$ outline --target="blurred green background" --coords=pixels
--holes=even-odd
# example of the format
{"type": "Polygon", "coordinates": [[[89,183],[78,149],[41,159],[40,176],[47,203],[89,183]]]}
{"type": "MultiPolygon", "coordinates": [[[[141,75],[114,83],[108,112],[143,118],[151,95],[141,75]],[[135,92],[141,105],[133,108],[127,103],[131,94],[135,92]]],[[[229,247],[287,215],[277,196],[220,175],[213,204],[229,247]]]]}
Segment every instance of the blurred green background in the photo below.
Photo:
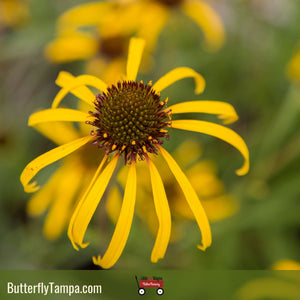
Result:
{"type": "MultiPolygon", "coordinates": [[[[234,195],[240,203],[240,210],[232,217],[212,223],[213,244],[204,254],[195,247],[199,239],[199,233],[194,222],[188,222],[184,227],[185,233],[182,240],[169,245],[165,258],[154,264],[150,262],[150,255],[155,239],[139,219],[135,218],[126,248],[114,269],[267,269],[278,260],[289,259],[300,261],[300,130],[300,83],[292,82],[286,77],[286,65],[300,47],[300,2],[296,0],[240,0],[210,1],[224,22],[226,33],[226,43],[217,53],[204,52],[202,45],[202,33],[191,21],[177,12],[162,32],[154,52],[155,68],[139,79],[157,79],[171,69],[183,65],[193,68],[205,77],[207,84],[205,92],[198,96],[193,95],[193,80],[182,81],[168,89],[169,100],[217,100],[229,102],[235,107],[240,119],[231,127],[243,137],[250,150],[250,171],[246,176],[238,177],[234,171],[243,163],[240,154],[225,143],[204,135],[179,133],[165,145],[171,151],[181,139],[190,138],[199,140],[204,149],[203,158],[214,160],[218,167],[218,175],[225,184],[227,192],[234,195]]],[[[57,241],[49,241],[43,236],[42,229],[44,217],[30,218],[25,209],[30,196],[23,191],[19,177],[26,164],[55,145],[27,125],[28,115],[40,108],[48,108],[59,89],[54,82],[59,71],[66,70],[78,75],[84,72],[81,62],[64,65],[48,64],[43,55],[44,46],[55,37],[55,21],[61,13],[75,5],[73,0],[30,0],[28,4],[29,14],[28,19],[17,27],[1,26],[0,31],[0,169],[0,235],[1,239],[0,254],[0,269],[98,269],[92,263],[91,257],[97,253],[100,242],[111,235],[95,222],[88,227],[87,240],[91,241],[91,246],[75,252],[65,232],[57,241]]],[[[43,175],[47,178],[59,164],[47,168],[43,175]]],[[[77,5],[89,1],[76,1],[77,5]]]]}

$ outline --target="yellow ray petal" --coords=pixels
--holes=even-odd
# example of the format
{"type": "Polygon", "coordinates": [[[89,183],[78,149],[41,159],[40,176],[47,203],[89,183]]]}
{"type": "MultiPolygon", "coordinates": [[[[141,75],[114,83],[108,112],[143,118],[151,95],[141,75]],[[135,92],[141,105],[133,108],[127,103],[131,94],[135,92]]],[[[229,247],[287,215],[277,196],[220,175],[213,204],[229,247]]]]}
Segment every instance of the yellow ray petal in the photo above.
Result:
{"type": "MultiPolygon", "coordinates": [[[[95,96],[91,91],[90,89],[85,86],[81,86],[71,91],[70,92],[83,101],[81,101],[78,104],[77,108],[79,111],[86,112],[90,111],[91,109],[90,105],[86,103],[88,102],[92,102],[95,100],[95,96]],[[86,101],[83,99],[89,99],[86,101]]],[[[68,85],[75,77],[71,74],[67,72],[63,71],[61,71],[58,76],[56,80],[56,84],[62,87],[64,87],[68,85]]],[[[89,134],[91,129],[89,124],[81,123],[79,123],[79,130],[82,135],[86,135],[89,134]]]]}
{"type": "Polygon", "coordinates": [[[105,20],[106,16],[110,14],[112,10],[115,6],[115,3],[103,2],[93,2],[95,3],[90,3],[76,6],[63,14],[59,17],[58,22],[58,27],[63,28],[67,26],[74,26],[78,27],[82,25],[86,26],[91,25],[95,25],[99,24],[105,20]]]}
{"type": "Polygon", "coordinates": [[[196,72],[192,69],[187,67],[180,67],[174,69],[166,74],[162,77],[153,85],[153,89],[158,92],[162,91],[163,90],[167,87],[171,85],[175,82],[185,78],[191,77],[194,78],[196,87],[195,89],[195,93],[197,94],[202,93],[205,87],[205,80],[202,75],[196,72]]]}
{"type": "Polygon", "coordinates": [[[130,80],[135,81],[137,76],[138,70],[140,65],[141,59],[145,44],[145,40],[136,38],[131,38],[130,40],[128,56],[126,71],[126,76],[127,80],[130,80]]]}
{"type": "Polygon", "coordinates": [[[240,169],[236,170],[236,175],[245,175],[249,170],[249,152],[247,146],[242,138],[236,133],[232,130],[223,126],[216,124],[204,121],[192,120],[175,120],[171,122],[173,128],[198,132],[217,137],[217,138],[221,139],[235,147],[243,156],[245,161],[243,165],[240,169]]]}
{"type": "Polygon", "coordinates": [[[119,156],[115,155],[108,165],[105,168],[101,174],[100,172],[103,165],[107,158],[106,155],[103,159],[90,185],[85,193],[78,203],[72,216],[69,225],[68,231],[68,235],[75,249],[79,251],[78,245],[82,248],[86,247],[89,243],[83,243],[83,239],[88,225],[105,191],[107,186],[116,166],[119,156]],[[99,177],[97,175],[100,173],[99,177]]]}
{"type": "Polygon", "coordinates": [[[82,180],[83,175],[84,177],[83,169],[78,161],[72,161],[71,163],[67,162],[65,166],[65,172],[63,177],[58,183],[55,190],[54,201],[50,208],[44,224],[43,231],[45,235],[48,239],[53,240],[57,239],[65,228],[68,221],[71,215],[73,203],[76,199],[75,198],[76,193],[78,190],[82,180]]]}
{"type": "Polygon", "coordinates": [[[61,121],[80,122],[84,122],[88,120],[89,115],[80,111],[71,109],[62,108],[59,108],[55,109],[48,109],[37,112],[32,114],[29,119],[28,124],[30,126],[34,126],[41,123],[50,122],[61,121]]]}
{"type": "MultiPolygon", "coordinates": [[[[91,90],[85,86],[80,86],[76,88],[71,90],[70,93],[74,94],[77,97],[86,103],[93,103],[94,99],[95,101],[95,96],[91,90]]],[[[70,72],[61,71],[58,76],[55,82],[58,86],[63,87],[65,87],[72,83],[72,82],[76,77],[69,73],[70,72]]]]}
{"type": "Polygon", "coordinates": [[[219,49],[223,45],[225,37],[225,33],[224,26],[220,18],[214,10],[206,3],[202,1],[198,1],[192,0],[194,1],[183,1],[182,6],[185,13],[198,24],[201,29],[203,30],[208,48],[210,50],[215,51],[219,49]]]}
{"type": "Polygon", "coordinates": [[[35,129],[46,137],[51,140],[58,145],[61,145],[72,141],[79,138],[79,134],[78,130],[76,130],[72,123],[58,122],[53,122],[49,123],[44,123],[36,124],[34,127],[35,129]]]}
{"type": "Polygon", "coordinates": [[[211,245],[211,231],[209,222],[206,214],[196,193],[194,189],[185,175],[176,162],[172,157],[166,150],[159,146],[158,148],[163,156],[181,188],[189,206],[193,213],[197,222],[202,235],[202,245],[198,245],[198,248],[204,251],[208,247],[211,245]]]}
{"type": "MultiPolygon", "coordinates": [[[[65,96],[70,92],[75,89],[81,86],[88,85],[96,88],[100,91],[105,91],[107,87],[106,83],[105,83],[100,79],[94,76],[90,75],[81,75],[79,76],[74,78],[72,81],[70,80],[69,84],[62,88],[56,96],[52,104],[52,108],[57,108],[57,107],[65,96]]],[[[92,106],[95,99],[94,95],[93,99],[89,98],[82,98],[80,99],[84,101],[87,103],[92,106]]]]}
{"type": "Polygon", "coordinates": [[[94,56],[97,52],[99,48],[98,41],[93,37],[76,33],[78,34],[72,34],[69,36],[65,36],[59,37],[55,40],[51,42],[46,46],[45,51],[45,56],[48,61],[54,63],[65,63],[84,59],[88,59],[94,56]]]}
{"type": "Polygon", "coordinates": [[[205,100],[201,101],[196,101],[184,102],[173,105],[167,108],[172,110],[172,114],[187,113],[203,113],[216,114],[222,120],[224,124],[229,124],[234,122],[238,120],[238,116],[233,106],[228,103],[217,101],[208,101],[205,100]]]}
{"type": "Polygon", "coordinates": [[[124,197],[120,213],[113,236],[110,243],[108,248],[102,258],[100,256],[96,257],[93,257],[93,262],[98,265],[104,268],[109,268],[114,265],[119,258],[122,253],[128,238],[131,226],[134,213],[135,204],[136,196],[136,171],[135,164],[136,163],[132,162],[129,169],[125,190],[124,197]]]}
{"type": "Polygon", "coordinates": [[[84,137],[66,144],[62,145],[51,150],[43,154],[36,158],[27,165],[23,171],[20,177],[21,182],[24,188],[25,192],[29,193],[37,191],[40,187],[35,185],[38,183],[36,182],[29,183],[31,180],[40,170],[56,161],[68,155],[81,147],[93,139],[95,137],[89,136],[84,137]]]}
{"type": "Polygon", "coordinates": [[[151,262],[156,262],[160,259],[164,257],[170,239],[171,229],[171,216],[168,202],[162,180],[158,171],[151,159],[149,157],[148,162],[149,168],[154,201],[156,213],[157,214],[159,226],[155,244],[152,251],[151,258],[151,262]]]}

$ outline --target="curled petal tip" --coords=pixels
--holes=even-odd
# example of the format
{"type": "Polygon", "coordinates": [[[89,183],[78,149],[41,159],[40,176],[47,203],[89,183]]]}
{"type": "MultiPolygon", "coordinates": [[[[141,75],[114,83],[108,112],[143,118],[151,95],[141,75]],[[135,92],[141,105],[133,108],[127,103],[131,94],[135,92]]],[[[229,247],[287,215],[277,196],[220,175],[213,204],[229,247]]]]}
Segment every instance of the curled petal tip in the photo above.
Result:
{"type": "Polygon", "coordinates": [[[82,249],[87,247],[89,244],[90,243],[86,243],[78,244],[78,247],[75,242],[71,241],[74,249],[78,251],[79,251],[81,247],[82,249]]]}
{"type": "Polygon", "coordinates": [[[99,265],[100,259],[101,259],[99,254],[98,257],[94,256],[92,258],[93,262],[95,265],[99,265]]]}
{"type": "Polygon", "coordinates": [[[195,94],[199,94],[203,93],[203,92],[205,89],[206,84],[204,79],[203,78],[203,82],[196,87],[195,90],[195,94]]]}
{"type": "Polygon", "coordinates": [[[154,258],[152,255],[151,260],[152,263],[157,263],[159,260],[163,258],[164,257],[155,256],[154,258]]]}
{"type": "Polygon", "coordinates": [[[69,237],[71,241],[73,248],[78,251],[81,249],[79,248],[85,248],[90,244],[88,243],[76,243],[70,235],[69,236],[69,237]]]}
{"type": "Polygon", "coordinates": [[[234,116],[229,117],[225,116],[220,116],[219,118],[223,121],[221,122],[225,125],[231,124],[237,121],[238,121],[239,117],[236,115],[234,116]]]}
{"type": "Polygon", "coordinates": [[[71,239],[72,244],[73,248],[77,251],[79,251],[79,248],[73,240],[71,239]]]}
{"type": "Polygon", "coordinates": [[[83,243],[81,244],[80,245],[81,248],[85,248],[90,244],[88,243],[83,243]]]}
{"type": "Polygon", "coordinates": [[[103,260],[99,254],[98,257],[95,257],[95,255],[92,259],[94,264],[100,266],[102,268],[107,269],[111,267],[112,265],[113,264],[103,263],[103,260]]]}
{"type": "Polygon", "coordinates": [[[25,185],[24,187],[24,191],[27,193],[33,193],[39,190],[40,188],[40,186],[37,186],[37,182],[36,181],[30,184],[25,185]]]}
{"type": "Polygon", "coordinates": [[[56,84],[60,86],[60,82],[63,80],[65,81],[67,79],[71,80],[75,77],[72,75],[71,74],[71,73],[64,71],[60,71],[55,81],[56,84]]]}
{"type": "Polygon", "coordinates": [[[205,250],[211,245],[197,245],[197,248],[203,251],[207,251],[205,250]]]}
{"type": "Polygon", "coordinates": [[[234,172],[239,176],[242,176],[247,174],[249,170],[249,161],[246,161],[243,166],[239,169],[234,172]]]}
{"type": "Polygon", "coordinates": [[[204,78],[201,74],[195,72],[194,78],[195,80],[195,86],[196,84],[195,90],[195,94],[199,94],[203,93],[203,90],[204,92],[206,86],[206,82],[204,78]]]}

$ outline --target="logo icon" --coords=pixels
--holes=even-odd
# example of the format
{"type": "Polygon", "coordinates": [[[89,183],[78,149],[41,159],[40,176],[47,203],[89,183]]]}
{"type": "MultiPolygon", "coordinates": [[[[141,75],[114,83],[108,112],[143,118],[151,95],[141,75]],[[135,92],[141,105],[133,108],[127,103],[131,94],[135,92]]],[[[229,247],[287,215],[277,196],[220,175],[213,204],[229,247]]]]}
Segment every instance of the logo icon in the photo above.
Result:
{"type": "Polygon", "coordinates": [[[135,276],[136,282],[137,282],[138,290],[139,295],[144,295],[146,292],[145,288],[156,288],[156,291],[157,295],[163,295],[164,291],[163,286],[163,279],[164,278],[160,277],[151,276],[153,277],[142,276],[139,280],[137,276],[135,276]]]}

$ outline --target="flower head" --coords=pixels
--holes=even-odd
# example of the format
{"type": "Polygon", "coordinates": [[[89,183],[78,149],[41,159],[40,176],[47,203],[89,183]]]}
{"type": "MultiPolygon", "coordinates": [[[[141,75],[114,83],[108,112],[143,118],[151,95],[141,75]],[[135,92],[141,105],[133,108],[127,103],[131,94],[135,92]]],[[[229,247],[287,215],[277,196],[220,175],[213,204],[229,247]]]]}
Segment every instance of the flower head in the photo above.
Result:
{"type": "Polygon", "coordinates": [[[107,88],[107,92],[100,94],[96,97],[95,105],[96,111],[89,114],[96,119],[87,122],[97,128],[91,133],[97,137],[94,143],[100,148],[104,147],[106,155],[118,151],[124,154],[125,163],[135,161],[138,155],[140,159],[144,160],[147,153],[157,153],[157,144],[162,145],[164,137],[168,137],[167,130],[163,129],[169,126],[170,122],[166,121],[170,115],[170,111],[165,111],[166,101],[161,101],[160,97],[149,85],[145,85],[141,82],[128,81],[124,81],[107,88]]]}
{"type": "Polygon", "coordinates": [[[199,120],[171,120],[170,115],[193,112],[216,114],[227,124],[237,120],[237,116],[232,106],[226,103],[215,101],[198,101],[184,102],[166,107],[167,101],[160,99],[160,92],[178,80],[189,77],[194,78],[196,85],[196,93],[202,92],[206,83],[202,76],[190,68],[182,67],[174,69],[162,77],[153,85],[149,83],[145,85],[136,81],[138,71],[144,47],[144,40],[133,38],[130,42],[125,79],[116,86],[109,86],[99,78],[89,75],[83,75],[75,77],[65,72],[60,73],[57,82],[62,88],[56,96],[51,108],[32,114],[29,119],[29,126],[35,126],[48,122],[79,122],[91,124],[91,134],[74,140],[51,150],[38,157],[28,164],[23,171],[20,178],[26,192],[36,192],[39,188],[36,182],[31,182],[32,178],[44,167],[66,156],[89,143],[91,148],[97,145],[104,150],[104,156],[89,185],[74,210],[69,224],[68,235],[75,249],[89,245],[83,241],[86,230],[115,170],[120,157],[124,156],[128,171],[123,200],[115,230],[107,250],[104,255],[93,258],[94,263],[106,268],[113,266],[119,258],[125,246],[130,230],[134,213],[136,194],[137,177],[136,170],[137,158],[145,159],[149,170],[155,208],[159,225],[155,243],[151,256],[151,261],[156,262],[164,256],[169,242],[171,230],[171,216],[168,202],[163,182],[154,162],[155,155],[162,155],[179,185],[190,208],[197,222],[202,235],[202,243],[197,248],[204,250],[211,244],[211,235],[210,226],[205,212],[194,189],[184,173],[170,154],[162,146],[162,142],[171,128],[199,132],[217,137],[229,143],[239,150],[244,157],[245,161],[242,167],[235,172],[240,175],[247,174],[249,167],[249,155],[247,147],[242,138],[232,130],[221,125],[199,120]],[[74,94],[82,101],[91,106],[91,112],[57,107],[68,93],[74,94]],[[99,89],[99,94],[95,96],[87,86],[99,89]],[[126,128],[131,120],[132,124],[126,128]],[[119,136],[120,131],[124,136],[119,136]],[[128,102],[131,102],[129,110],[128,102]]]}
{"type": "Polygon", "coordinates": [[[223,44],[225,35],[223,25],[221,19],[211,6],[204,1],[188,0],[163,0],[159,1],[155,0],[123,1],[118,1],[94,2],[76,6],[62,14],[57,22],[57,35],[56,39],[49,43],[45,50],[45,55],[50,62],[59,63],[64,63],[79,60],[84,60],[87,62],[86,67],[87,72],[103,78],[107,81],[112,82],[125,66],[125,58],[129,40],[132,35],[147,40],[146,56],[149,57],[157,42],[159,35],[176,9],[181,11],[198,25],[204,34],[205,45],[207,49],[218,50],[223,44]]]}

